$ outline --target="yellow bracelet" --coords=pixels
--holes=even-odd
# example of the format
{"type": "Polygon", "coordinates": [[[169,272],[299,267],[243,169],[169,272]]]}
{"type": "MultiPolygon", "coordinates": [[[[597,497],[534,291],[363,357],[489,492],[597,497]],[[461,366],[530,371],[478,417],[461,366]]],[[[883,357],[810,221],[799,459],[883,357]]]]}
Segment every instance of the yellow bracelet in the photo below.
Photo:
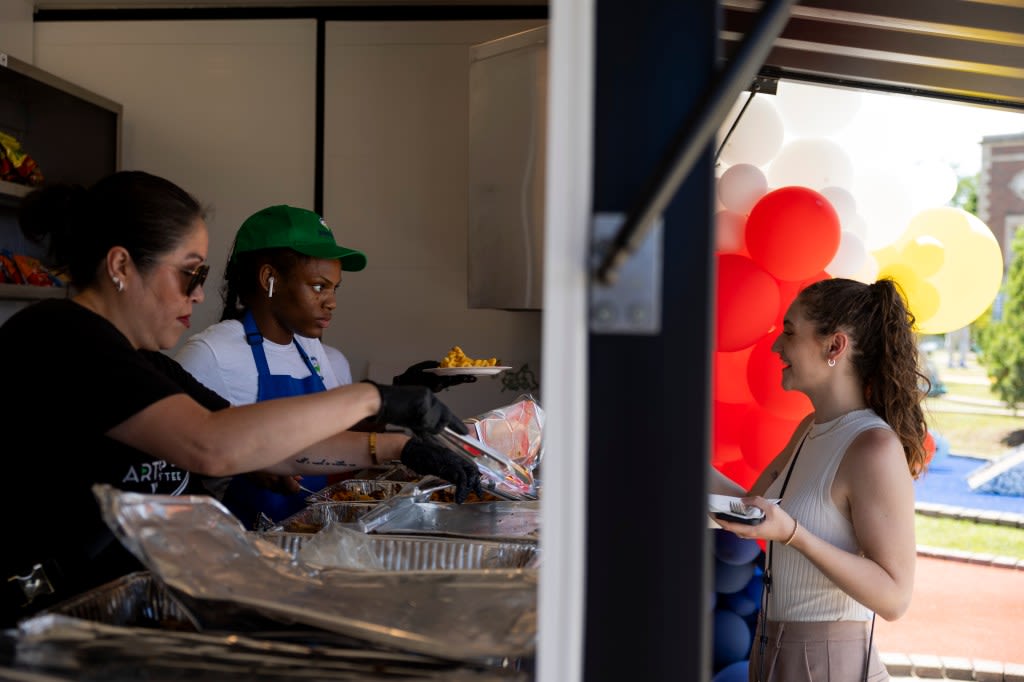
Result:
{"type": "Polygon", "coordinates": [[[372,431],[368,433],[368,448],[370,457],[373,465],[377,465],[379,464],[377,456],[377,433],[372,431]]]}
{"type": "Polygon", "coordinates": [[[797,533],[799,526],[798,520],[794,518],[794,527],[792,532],[787,540],[783,544],[788,547],[792,541],[797,533]]]}

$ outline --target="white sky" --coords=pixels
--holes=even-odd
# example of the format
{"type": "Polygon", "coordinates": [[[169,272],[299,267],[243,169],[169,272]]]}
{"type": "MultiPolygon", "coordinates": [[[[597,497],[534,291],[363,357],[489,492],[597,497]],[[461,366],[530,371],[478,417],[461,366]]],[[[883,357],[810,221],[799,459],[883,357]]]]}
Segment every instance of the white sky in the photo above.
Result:
{"type": "Polygon", "coordinates": [[[904,166],[923,161],[948,163],[959,176],[972,175],[980,171],[982,137],[1024,132],[1024,112],[963,104],[927,98],[859,91],[860,105],[851,121],[833,133],[832,137],[842,145],[856,167],[887,165],[904,166]]]}

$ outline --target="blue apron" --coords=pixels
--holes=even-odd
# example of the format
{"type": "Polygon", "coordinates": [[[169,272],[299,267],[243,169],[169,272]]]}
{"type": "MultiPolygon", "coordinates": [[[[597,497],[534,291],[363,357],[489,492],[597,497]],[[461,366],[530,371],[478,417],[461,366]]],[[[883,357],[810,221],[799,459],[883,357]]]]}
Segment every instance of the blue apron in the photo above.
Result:
{"type": "MultiPolygon", "coordinates": [[[[244,475],[234,476],[223,497],[223,503],[249,530],[254,529],[260,511],[275,521],[279,521],[305,508],[306,493],[302,492],[286,495],[269,490],[251,481],[244,475]]],[[[256,325],[251,313],[247,311],[242,321],[247,340],[254,358],[258,373],[258,385],[257,402],[324,391],[326,387],[320,375],[301,346],[293,339],[294,346],[310,371],[310,376],[300,379],[285,375],[271,375],[263,346],[263,338],[256,325]]],[[[327,476],[303,476],[303,485],[312,490],[319,490],[327,485],[327,476]]]]}

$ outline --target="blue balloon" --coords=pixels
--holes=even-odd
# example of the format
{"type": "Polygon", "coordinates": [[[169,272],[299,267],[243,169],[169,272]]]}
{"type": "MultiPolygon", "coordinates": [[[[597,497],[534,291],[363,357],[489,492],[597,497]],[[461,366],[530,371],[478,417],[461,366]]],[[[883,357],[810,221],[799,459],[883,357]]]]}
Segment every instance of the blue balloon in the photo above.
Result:
{"type": "Polygon", "coordinates": [[[730,594],[724,596],[723,605],[730,610],[738,615],[745,617],[750,615],[757,611],[760,605],[759,602],[752,599],[747,595],[745,590],[741,590],[737,592],[730,594]]]}
{"type": "Polygon", "coordinates": [[[748,678],[748,660],[741,660],[728,665],[717,672],[712,679],[712,682],[747,682],[748,678]]]}
{"type": "Polygon", "coordinates": [[[743,589],[744,595],[755,602],[760,606],[763,588],[763,572],[759,570],[755,570],[754,574],[743,589]]]}
{"type": "Polygon", "coordinates": [[[716,558],[714,569],[714,579],[715,591],[724,594],[730,594],[742,590],[747,584],[754,572],[755,566],[751,563],[737,565],[726,563],[716,558]]]}
{"type": "Polygon", "coordinates": [[[714,667],[717,669],[738,661],[748,658],[752,639],[752,634],[749,627],[744,619],[732,611],[719,609],[714,614],[713,641],[713,653],[714,667]]]}
{"type": "Polygon", "coordinates": [[[756,540],[741,538],[728,531],[717,529],[714,538],[715,542],[714,553],[715,557],[726,563],[736,565],[748,563],[754,560],[762,550],[756,540]]]}

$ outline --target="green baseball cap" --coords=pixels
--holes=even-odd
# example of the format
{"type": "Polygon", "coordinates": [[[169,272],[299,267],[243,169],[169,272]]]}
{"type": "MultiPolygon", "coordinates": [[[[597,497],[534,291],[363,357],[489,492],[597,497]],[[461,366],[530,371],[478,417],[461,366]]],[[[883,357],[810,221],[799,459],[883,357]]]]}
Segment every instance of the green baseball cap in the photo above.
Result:
{"type": "Polygon", "coordinates": [[[276,248],[288,248],[307,256],[325,259],[340,259],[343,271],[352,272],[363,270],[368,262],[363,252],[338,245],[331,230],[321,216],[311,211],[286,205],[276,205],[262,209],[245,220],[237,232],[232,255],[232,261],[239,253],[276,248]]]}

